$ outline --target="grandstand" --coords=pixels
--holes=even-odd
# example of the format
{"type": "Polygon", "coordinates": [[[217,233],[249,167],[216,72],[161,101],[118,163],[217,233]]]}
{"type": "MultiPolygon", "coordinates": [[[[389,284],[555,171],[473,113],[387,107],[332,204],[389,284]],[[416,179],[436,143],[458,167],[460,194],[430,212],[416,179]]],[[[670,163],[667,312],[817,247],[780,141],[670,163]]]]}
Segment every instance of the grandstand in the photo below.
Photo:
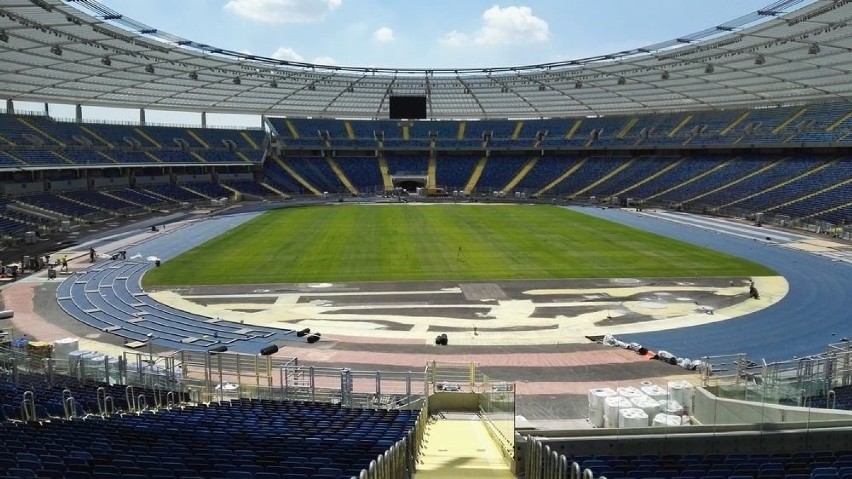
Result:
{"type": "MultiPolygon", "coordinates": [[[[163,32],[126,17],[93,0],[36,0],[0,5],[0,241],[6,262],[49,282],[44,265],[29,269],[20,258],[70,252],[77,271],[55,288],[55,308],[28,308],[79,321],[76,335],[102,338],[111,353],[93,362],[41,357],[26,341],[0,339],[0,477],[166,478],[222,477],[231,479],[411,478],[435,452],[422,437],[440,415],[474,411],[487,431],[486,441],[519,478],[852,478],[849,438],[852,373],[845,288],[852,240],[852,3],[843,0],[781,0],[742,18],[673,40],[593,58],[520,66],[452,69],[331,67],[287,62],[210,46],[163,32]],[[693,344],[761,342],[766,364],[742,355],[707,356],[690,373],[697,390],[680,413],[698,425],[672,428],[540,427],[523,418],[548,409],[548,419],[577,420],[581,415],[553,417],[562,406],[575,413],[576,397],[587,394],[595,367],[624,365],[612,389],[639,385],[634,352],[617,351],[605,365],[588,365],[571,407],[526,399],[524,387],[495,378],[519,380],[525,375],[495,367],[441,363],[441,354],[418,343],[393,344],[408,354],[434,355],[425,369],[382,349],[395,338],[352,344],[364,346],[365,361],[347,349],[329,349],[330,361],[315,350],[301,349],[304,334],[294,327],[248,325],[209,313],[208,301],[224,310],[261,311],[268,289],[188,293],[172,303],[141,288],[141,276],[158,262],[215,237],[259,211],[279,206],[375,201],[541,203],[595,209],[590,214],[736,254],[748,255],[787,276],[791,289],[780,305],[749,311],[740,319],[636,333],[608,309],[595,326],[625,331],[625,339],[657,349],[701,350],[693,344]],[[427,119],[388,120],[388,98],[394,93],[425,96],[427,119]],[[139,121],[106,123],[83,118],[82,106],[139,108],[139,121]],[[162,125],[144,121],[146,107],[201,114],[201,125],[162,125]],[[206,124],[207,113],[255,114],[263,118],[259,128],[213,128],[206,124]],[[819,322],[808,329],[788,325],[777,341],[764,338],[794,314],[819,322]],[[256,354],[270,344],[304,353],[311,361],[256,354]],[[131,257],[85,264],[88,246],[131,257]],[[48,102],[76,105],[76,118],[54,118],[48,102]],[[64,248],[100,228],[105,239],[89,237],[85,249],[64,248]],[[16,109],[16,102],[45,102],[44,112],[16,109]],[[171,224],[160,240],[138,233],[171,224]],[[233,213],[195,222],[209,211],[233,213]],[[627,206],[642,216],[608,210],[627,206]]],[[[377,305],[334,299],[355,308],[382,310],[397,301],[394,295],[459,294],[453,290],[409,292],[404,284],[369,292],[385,300],[377,305]]],[[[521,367],[522,357],[550,354],[527,344],[502,344],[497,350],[518,357],[495,362],[521,367]]],[[[460,290],[478,315],[475,302],[494,301],[488,284],[460,290]]],[[[662,382],[681,373],[655,360],[649,378],[662,382]]],[[[293,289],[296,305],[330,301],[313,291],[293,289]]],[[[454,359],[467,358],[490,351],[466,343],[454,359]]],[[[554,371],[532,379],[534,383],[565,383],[554,371]]],[[[578,354],[610,354],[601,346],[576,346],[578,354]]],[[[722,281],[698,287],[723,291],[722,281]]]]}

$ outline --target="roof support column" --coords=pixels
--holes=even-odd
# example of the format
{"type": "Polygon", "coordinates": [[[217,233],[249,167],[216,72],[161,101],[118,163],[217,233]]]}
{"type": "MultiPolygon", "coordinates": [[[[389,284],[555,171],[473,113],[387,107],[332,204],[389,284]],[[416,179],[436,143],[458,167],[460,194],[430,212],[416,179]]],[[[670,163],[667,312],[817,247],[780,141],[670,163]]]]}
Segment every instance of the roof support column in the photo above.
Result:
{"type": "Polygon", "coordinates": [[[206,128],[207,126],[207,119],[206,112],[202,112],[201,115],[201,124],[202,128],[206,128]]]}
{"type": "Polygon", "coordinates": [[[49,103],[45,102],[44,105],[44,112],[45,116],[49,116],[49,103]]]}
{"type": "Polygon", "coordinates": [[[78,105],[75,105],[75,121],[78,123],[82,123],[82,107],[80,104],[76,104],[78,105]]]}
{"type": "Polygon", "coordinates": [[[12,99],[7,99],[6,102],[6,112],[10,114],[14,114],[14,104],[12,99]]]}
{"type": "Polygon", "coordinates": [[[143,108],[139,110],[139,119],[140,125],[145,125],[146,121],[145,120],[145,109],[143,108]]]}

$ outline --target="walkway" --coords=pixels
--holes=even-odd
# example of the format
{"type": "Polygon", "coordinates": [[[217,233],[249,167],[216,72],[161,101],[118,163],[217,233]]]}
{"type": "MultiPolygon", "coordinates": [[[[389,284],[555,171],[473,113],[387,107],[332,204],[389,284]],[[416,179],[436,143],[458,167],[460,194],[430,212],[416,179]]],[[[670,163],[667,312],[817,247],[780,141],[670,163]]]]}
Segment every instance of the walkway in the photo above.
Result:
{"type": "Polygon", "coordinates": [[[447,413],[446,418],[430,422],[426,427],[420,459],[414,479],[441,479],[454,478],[477,479],[509,479],[514,477],[504,461],[498,448],[490,436],[481,419],[474,414],[447,413]]]}

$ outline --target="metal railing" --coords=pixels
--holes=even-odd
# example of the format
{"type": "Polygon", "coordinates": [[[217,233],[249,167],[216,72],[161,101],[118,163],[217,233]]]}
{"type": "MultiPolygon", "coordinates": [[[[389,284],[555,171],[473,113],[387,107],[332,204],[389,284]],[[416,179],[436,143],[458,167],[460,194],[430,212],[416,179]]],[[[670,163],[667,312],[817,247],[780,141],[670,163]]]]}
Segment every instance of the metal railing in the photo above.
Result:
{"type": "Polygon", "coordinates": [[[414,426],[405,437],[396,443],[384,453],[371,461],[367,468],[361,471],[357,477],[351,479],[409,479],[413,478],[423,442],[423,438],[428,418],[428,403],[424,405],[414,426]]]}
{"type": "MultiPolygon", "coordinates": [[[[582,470],[579,464],[572,461],[564,455],[552,450],[549,445],[545,445],[537,439],[531,436],[526,436],[525,451],[524,475],[525,479],[595,479],[594,473],[589,469],[582,470]]],[[[603,475],[598,478],[605,479],[603,475]]]]}

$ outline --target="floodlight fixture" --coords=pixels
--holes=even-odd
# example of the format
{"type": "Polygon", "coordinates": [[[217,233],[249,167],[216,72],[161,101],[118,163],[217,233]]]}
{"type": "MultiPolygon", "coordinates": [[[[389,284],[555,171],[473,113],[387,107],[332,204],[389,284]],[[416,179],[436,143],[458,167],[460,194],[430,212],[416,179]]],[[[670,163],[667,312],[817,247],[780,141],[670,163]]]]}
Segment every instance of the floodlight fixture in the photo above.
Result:
{"type": "Polygon", "coordinates": [[[760,54],[755,58],[754,63],[756,65],[764,65],[766,61],[764,55],[760,54]]]}
{"type": "Polygon", "coordinates": [[[711,64],[707,64],[705,68],[705,72],[706,74],[710,74],[714,73],[715,70],[713,65],[711,64]]]}
{"type": "Polygon", "coordinates": [[[194,71],[189,73],[189,78],[193,80],[198,80],[198,76],[197,72],[194,71]]]}
{"type": "Polygon", "coordinates": [[[50,52],[58,56],[62,56],[63,52],[61,48],[57,45],[55,45],[51,47],[50,52]]]}
{"type": "Polygon", "coordinates": [[[149,64],[145,66],[145,72],[152,74],[156,71],[155,70],[153,66],[149,64]]]}
{"type": "Polygon", "coordinates": [[[625,78],[620,76],[619,78],[618,76],[617,83],[619,85],[624,85],[626,84],[626,80],[625,78]]]}
{"type": "Polygon", "coordinates": [[[820,53],[820,48],[818,44],[811,44],[808,49],[808,54],[815,55],[819,53],[820,53]]]}
{"type": "Polygon", "coordinates": [[[111,59],[107,56],[105,56],[101,58],[100,62],[105,66],[111,66],[111,59]]]}
{"type": "Polygon", "coordinates": [[[661,74],[661,80],[668,80],[670,77],[670,75],[668,71],[664,70],[661,74]]]}

